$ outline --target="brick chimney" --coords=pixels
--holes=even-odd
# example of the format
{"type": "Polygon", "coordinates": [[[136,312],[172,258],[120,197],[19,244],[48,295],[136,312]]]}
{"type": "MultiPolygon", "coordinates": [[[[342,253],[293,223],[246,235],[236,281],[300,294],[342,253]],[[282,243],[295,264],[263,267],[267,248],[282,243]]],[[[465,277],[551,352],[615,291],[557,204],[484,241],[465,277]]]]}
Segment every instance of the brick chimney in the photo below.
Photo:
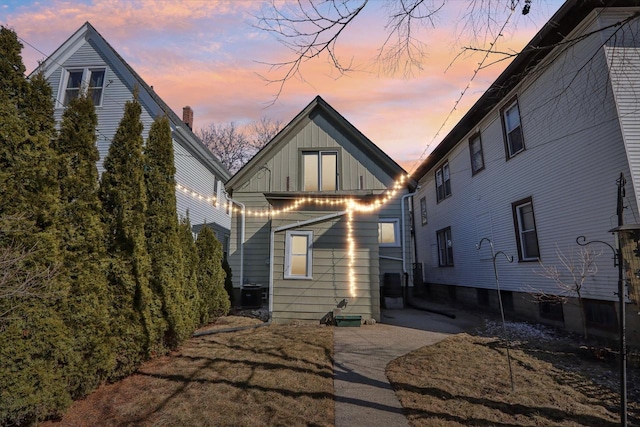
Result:
{"type": "Polygon", "coordinates": [[[191,131],[193,128],[193,111],[191,107],[186,105],[183,109],[183,121],[189,128],[191,131]]]}

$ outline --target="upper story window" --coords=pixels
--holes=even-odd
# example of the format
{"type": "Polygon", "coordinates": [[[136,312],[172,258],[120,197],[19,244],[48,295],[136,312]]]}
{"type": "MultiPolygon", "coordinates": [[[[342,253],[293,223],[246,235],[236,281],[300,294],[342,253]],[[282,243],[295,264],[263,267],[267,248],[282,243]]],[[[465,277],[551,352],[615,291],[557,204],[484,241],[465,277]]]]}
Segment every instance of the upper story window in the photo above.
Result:
{"type": "Polygon", "coordinates": [[[423,226],[427,224],[427,206],[426,197],[422,197],[420,200],[421,223],[423,226]]]}
{"type": "Polygon", "coordinates": [[[504,108],[502,110],[502,120],[505,143],[506,156],[508,160],[525,149],[518,102],[516,98],[504,108]]]}
{"type": "Polygon", "coordinates": [[[303,191],[336,191],[338,187],[337,161],[338,153],[335,151],[304,151],[302,155],[303,176],[302,181],[303,191]]]}
{"type": "Polygon", "coordinates": [[[439,202],[447,197],[451,196],[450,171],[448,162],[446,162],[437,169],[435,174],[436,180],[436,187],[437,201],[439,202]]]}
{"type": "Polygon", "coordinates": [[[105,68],[85,68],[83,69],[73,69],[67,71],[66,82],[64,88],[63,101],[63,105],[67,106],[71,100],[76,98],[82,93],[86,92],[92,99],[95,106],[101,105],[105,79],[105,68]]]}
{"type": "Polygon", "coordinates": [[[533,207],[531,197],[513,203],[512,205],[518,250],[519,261],[537,261],[540,256],[533,207]]]}
{"type": "Polygon", "coordinates": [[[385,246],[392,247],[396,247],[400,246],[399,231],[399,220],[395,218],[388,219],[380,218],[378,225],[378,230],[379,244],[381,247],[385,246]]]}
{"type": "Polygon", "coordinates": [[[476,175],[475,174],[480,171],[484,169],[484,162],[482,144],[480,136],[480,133],[477,133],[469,139],[469,147],[470,153],[472,174],[476,175]]]}
{"type": "Polygon", "coordinates": [[[436,232],[437,236],[438,256],[438,266],[453,266],[453,254],[451,234],[451,228],[447,227],[436,232]]]}

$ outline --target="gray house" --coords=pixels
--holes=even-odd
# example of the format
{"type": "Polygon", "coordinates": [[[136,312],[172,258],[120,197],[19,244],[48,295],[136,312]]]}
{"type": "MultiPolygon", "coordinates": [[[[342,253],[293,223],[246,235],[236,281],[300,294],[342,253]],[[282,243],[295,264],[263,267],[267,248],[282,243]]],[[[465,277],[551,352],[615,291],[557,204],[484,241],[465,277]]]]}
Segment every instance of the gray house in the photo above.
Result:
{"type": "Polygon", "coordinates": [[[138,87],[138,99],[142,106],[143,136],[146,141],[151,124],[156,117],[164,115],[169,118],[172,131],[176,170],[176,189],[178,213],[182,216],[188,213],[195,232],[204,224],[210,226],[223,244],[228,241],[231,219],[229,210],[225,208],[227,202],[223,185],[230,177],[229,172],[192,132],[193,122],[193,112],[190,107],[183,108],[183,118],[178,117],[144,80],[139,76],[96,30],[90,23],[86,22],[33,72],[42,71],[52,87],[55,100],[55,117],[60,120],[67,102],[83,90],[89,90],[94,101],[98,118],[98,148],[100,155],[98,170],[102,172],[102,165],[123,114],[125,102],[132,99],[134,88],[138,87]]]}
{"type": "Polygon", "coordinates": [[[233,219],[229,261],[234,272],[233,278],[236,291],[246,284],[257,284],[263,286],[273,321],[280,322],[296,319],[319,320],[338,306],[343,307],[343,314],[360,315],[364,319],[380,319],[380,287],[386,274],[399,278],[405,272],[409,253],[409,214],[402,204],[407,202],[410,185],[405,179],[406,172],[321,98],[317,97],[226,183],[240,213],[233,219]]]}
{"type": "MultiPolygon", "coordinates": [[[[516,258],[510,265],[502,257],[497,259],[505,311],[581,332],[582,314],[592,334],[606,334],[617,329],[617,268],[613,266],[612,251],[604,245],[592,244],[598,273],[587,272],[581,292],[585,302],[583,313],[575,292],[563,288],[544,274],[544,268],[556,268],[562,281],[570,283],[584,265],[575,239],[579,236],[615,244],[615,237],[608,231],[617,225],[616,204],[618,178],[621,172],[627,177],[624,223],[640,223],[639,205],[640,183],[640,13],[637,1],[567,1],[419,167],[414,175],[421,187],[413,198],[416,212],[416,254],[432,297],[496,310],[498,302],[489,244],[477,251],[476,246],[482,238],[490,238],[496,249],[516,258]]],[[[629,333],[639,333],[638,308],[627,309],[629,333]]]]}

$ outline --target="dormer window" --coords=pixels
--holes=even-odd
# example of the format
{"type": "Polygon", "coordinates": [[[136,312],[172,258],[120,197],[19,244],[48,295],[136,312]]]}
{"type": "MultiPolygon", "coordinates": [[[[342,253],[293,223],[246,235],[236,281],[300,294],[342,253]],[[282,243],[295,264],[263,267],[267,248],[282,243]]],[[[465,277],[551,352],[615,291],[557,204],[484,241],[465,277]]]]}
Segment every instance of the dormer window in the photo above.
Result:
{"type": "Polygon", "coordinates": [[[63,106],[67,106],[71,100],[75,99],[82,93],[87,92],[92,99],[95,106],[101,106],[102,97],[105,79],[105,68],[85,68],[83,69],[72,69],[67,71],[66,81],[61,99],[63,100],[63,106]]]}
{"type": "Polygon", "coordinates": [[[336,191],[338,188],[337,161],[338,153],[335,151],[304,151],[302,154],[302,166],[303,170],[302,187],[303,191],[336,191]]]}

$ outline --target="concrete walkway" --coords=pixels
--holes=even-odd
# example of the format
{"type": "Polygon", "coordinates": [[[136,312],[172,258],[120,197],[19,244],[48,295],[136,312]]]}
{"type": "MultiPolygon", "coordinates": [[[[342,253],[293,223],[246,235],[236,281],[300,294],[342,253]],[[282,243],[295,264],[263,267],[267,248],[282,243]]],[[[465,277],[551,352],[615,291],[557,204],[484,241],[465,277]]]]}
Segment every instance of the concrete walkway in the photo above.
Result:
{"type": "Polygon", "coordinates": [[[334,359],[335,421],[336,427],[371,426],[395,427],[409,425],[399,402],[386,377],[385,370],[388,363],[400,356],[427,345],[432,345],[452,334],[456,334],[480,324],[478,319],[460,312],[448,309],[450,313],[455,313],[456,319],[451,319],[445,316],[414,309],[401,309],[397,310],[382,310],[382,322],[375,325],[356,327],[335,327],[334,332],[334,359]]]}

